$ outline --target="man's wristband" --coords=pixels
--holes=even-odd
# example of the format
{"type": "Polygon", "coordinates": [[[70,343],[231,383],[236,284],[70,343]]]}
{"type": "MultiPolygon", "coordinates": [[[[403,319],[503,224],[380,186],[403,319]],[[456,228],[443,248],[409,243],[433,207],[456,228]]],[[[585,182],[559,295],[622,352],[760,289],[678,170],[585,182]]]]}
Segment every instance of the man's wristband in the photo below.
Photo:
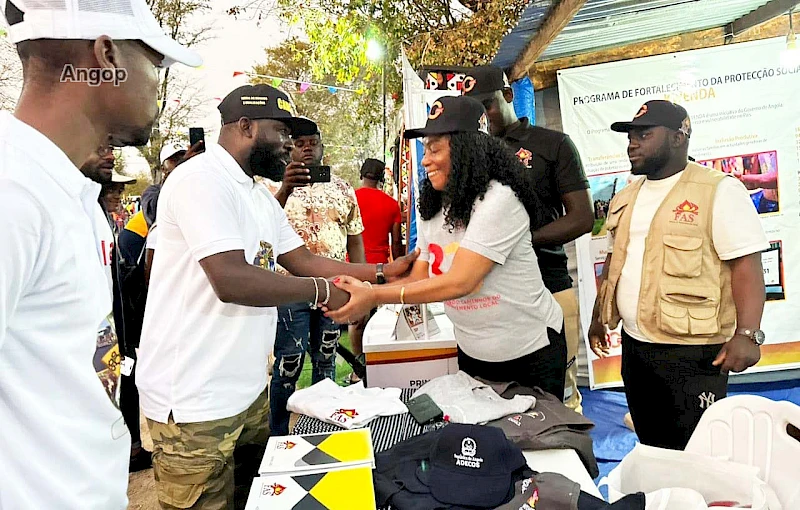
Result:
{"type": "Polygon", "coordinates": [[[384,271],[384,264],[379,262],[376,266],[376,282],[379,284],[385,284],[386,282],[384,271]]]}

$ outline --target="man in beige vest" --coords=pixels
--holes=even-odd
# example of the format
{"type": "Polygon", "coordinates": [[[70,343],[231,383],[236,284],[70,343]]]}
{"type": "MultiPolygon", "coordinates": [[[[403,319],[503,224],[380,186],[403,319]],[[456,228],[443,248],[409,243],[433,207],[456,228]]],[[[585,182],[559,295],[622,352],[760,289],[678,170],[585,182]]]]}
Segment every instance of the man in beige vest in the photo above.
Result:
{"type": "Polygon", "coordinates": [[[644,104],[631,122],[615,122],[610,129],[629,134],[628,154],[633,175],[642,176],[625,187],[611,202],[606,223],[610,241],[601,284],[589,332],[591,348],[600,357],[607,356],[610,348],[605,326],[614,329],[622,322],[622,373],[628,403],[637,434],[642,444],[683,450],[705,409],[727,394],[728,372],[740,372],[758,363],[765,334],[759,330],[765,299],[765,291],[760,252],[770,247],[745,187],[737,180],[715,170],[687,161],[691,124],[685,108],[670,102],[658,100],[644,104]]]}

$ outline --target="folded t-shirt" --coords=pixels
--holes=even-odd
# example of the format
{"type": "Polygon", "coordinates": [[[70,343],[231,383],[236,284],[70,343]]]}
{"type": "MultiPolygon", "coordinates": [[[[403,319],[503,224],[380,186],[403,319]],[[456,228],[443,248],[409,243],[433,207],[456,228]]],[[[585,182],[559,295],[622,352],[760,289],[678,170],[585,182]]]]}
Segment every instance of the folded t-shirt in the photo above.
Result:
{"type": "Polygon", "coordinates": [[[340,387],[333,380],[325,379],[310,387],[297,391],[289,398],[287,405],[289,411],[310,416],[325,422],[339,426],[346,429],[351,429],[363,427],[379,416],[391,416],[408,412],[407,408],[400,399],[401,390],[397,388],[365,388],[361,382],[347,387],[340,387]]]}
{"type": "Polygon", "coordinates": [[[451,423],[476,424],[484,424],[490,421],[499,419],[512,413],[524,413],[533,407],[536,401],[534,396],[517,395],[510,399],[503,398],[488,385],[471,377],[462,370],[455,374],[441,376],[430,381],[415,392],[414,397],[427,393],[449,418],[451,423]]]}

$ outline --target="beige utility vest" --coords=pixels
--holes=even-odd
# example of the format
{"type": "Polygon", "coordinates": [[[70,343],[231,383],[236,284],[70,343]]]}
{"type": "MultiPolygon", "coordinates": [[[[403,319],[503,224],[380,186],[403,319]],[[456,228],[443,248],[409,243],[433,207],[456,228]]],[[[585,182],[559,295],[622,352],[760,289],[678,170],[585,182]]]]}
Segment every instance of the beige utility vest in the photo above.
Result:
{"type": "MultiPolygon", "coordinates": [[[[720,260],[713,246],[712,229],[712,218],[714,199],[718,184],[726,175],[718,171],[690,162],[682,173],[681,177],[657,210],[646,239],[637,316],[638,328],[651,342],[671,344],[722,344],[734,335],[736,321],[736,312],[731,289],[731,272],[727,264],[720,260]]],[[[600,289],[601,319],[612,329],[618,326],[620,318],[616,300],[617,285],[627,257],[631,219],[635,203],[644,179],[639,179],[623,189],[611,202],[606,223],[607,230],[614,235],[613,253],[607,278],[600,289]]]]}

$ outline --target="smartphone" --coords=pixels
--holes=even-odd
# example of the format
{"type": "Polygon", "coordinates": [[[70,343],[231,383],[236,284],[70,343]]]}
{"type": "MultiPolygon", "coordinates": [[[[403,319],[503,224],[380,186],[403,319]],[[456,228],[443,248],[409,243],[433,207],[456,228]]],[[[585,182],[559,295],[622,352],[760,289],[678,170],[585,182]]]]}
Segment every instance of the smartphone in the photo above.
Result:
{"type": "Polygon", "coordinates": [[[204,141],[204,129],[201,127],[191,127],[189,130],[189,145],[190,147],[194,146],[197,142],[204,141]]]}
{"type": "Polygon", "coordinates": [[[411,415],[421,426],[431,422],[443,419],[443,412],[428,394],[422,394],[408,401],[406,405],[411,415]]]}
{"type": "Polygon", "coordinates": [[[309,166],[307,167],[310,173],[310,183],[322,183],[331,181],[331,170],[330,166],[324,165],[319,166],[309,166]]]}

